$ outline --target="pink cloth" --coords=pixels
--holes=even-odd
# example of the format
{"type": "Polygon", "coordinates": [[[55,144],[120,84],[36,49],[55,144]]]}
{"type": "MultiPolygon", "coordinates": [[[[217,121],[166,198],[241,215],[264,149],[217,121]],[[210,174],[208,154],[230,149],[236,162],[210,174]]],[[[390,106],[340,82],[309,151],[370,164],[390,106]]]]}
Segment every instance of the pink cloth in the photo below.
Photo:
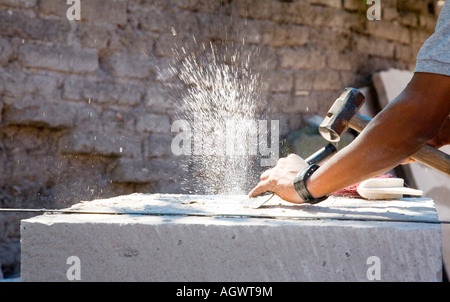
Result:
{"type": "MultiPolygon", "coordinates": [[[[358,194],[357,189],[359,185],[359,183],[355,184],[346,188],[339,190],[331,194],[331,195],[335,196],[350,197],[358,198],[362,197],[358,194]]],[[[376,178],[393,178],[396,177],[390,174],[385,174],[374,177],[376,178]]]]}

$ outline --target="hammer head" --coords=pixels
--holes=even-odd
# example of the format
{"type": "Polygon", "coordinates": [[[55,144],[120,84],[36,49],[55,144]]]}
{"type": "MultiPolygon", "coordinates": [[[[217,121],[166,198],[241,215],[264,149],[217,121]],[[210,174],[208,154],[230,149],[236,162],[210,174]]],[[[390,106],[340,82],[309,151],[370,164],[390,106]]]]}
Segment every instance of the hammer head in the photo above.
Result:
{"type": "Polygon", "coordinates": [[[322,136],[327,140],[331,142],[335,142],[339,141],[342,134],[348,127],[349,122],[351,118],[355,115],[364,102],[365,98],[363,94],[359,90],[352,88],[345,88],[345,89],[340,96],[334,103],[328,112],[325,118],[319,127],[319,131],[322,136]]]}

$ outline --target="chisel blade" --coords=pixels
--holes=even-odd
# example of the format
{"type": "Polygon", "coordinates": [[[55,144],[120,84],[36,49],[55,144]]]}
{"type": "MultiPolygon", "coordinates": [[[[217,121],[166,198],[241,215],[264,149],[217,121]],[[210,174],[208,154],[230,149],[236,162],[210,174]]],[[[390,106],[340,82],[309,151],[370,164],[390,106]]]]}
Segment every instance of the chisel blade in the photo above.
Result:
{"type": "Polygon", "coordinates": [[[274,195],[275,194],[271,192],[267,192],[265,193],[264,193],[255,197],[252,197],[242,203],[243,206],[250,208],[255,209],[259,208],[270,200],[274,195]]]}

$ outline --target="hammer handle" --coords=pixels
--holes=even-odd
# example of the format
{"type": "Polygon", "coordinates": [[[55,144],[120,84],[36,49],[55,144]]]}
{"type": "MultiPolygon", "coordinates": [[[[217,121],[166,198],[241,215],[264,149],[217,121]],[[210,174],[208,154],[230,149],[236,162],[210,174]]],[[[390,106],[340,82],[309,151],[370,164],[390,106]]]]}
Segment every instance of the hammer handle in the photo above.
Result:
{"type": "Polygon", "coordinates": [[[446,153],[434,148],[430,145],[426,144],[412,155],[411,158],[424,164],[430,167],[438,170],[450,175],[450,155],[446,153]]]}
{"type": "MultiPolygon", "coordinates": [[[[412,155],[411,158],[428,166],[444,173],[450,176],[450,155],[435,148],[431,146],[426,144],[412,155]]],[[[359,114],[355,114],[349,121],[349,127],[361,133],[370,121],[370,119],[359,114]]]]}
{"type": "Polygon", "coordinates": [[[364,128],[368,125],[371,120],[370,118],[363,116],[357,113],[355,113],[355,115],[350,119],[349,124],[348,126],[358,132],[362,132],[364,128]]]}

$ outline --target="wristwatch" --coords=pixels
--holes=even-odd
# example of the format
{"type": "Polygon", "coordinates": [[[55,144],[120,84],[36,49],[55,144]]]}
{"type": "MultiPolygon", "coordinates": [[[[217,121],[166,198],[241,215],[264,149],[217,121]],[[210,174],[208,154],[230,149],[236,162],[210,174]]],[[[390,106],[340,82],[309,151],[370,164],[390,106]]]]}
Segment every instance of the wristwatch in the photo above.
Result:
{"type": "Polygon", "coordinates": [[[294,185],[295,189],[299,195],[302,199],[304,201],[307,203],[313,204],[318,203],[328,198],[328,195],[318,198],[314,198],[307,189],[306,186],[306,181],[320,166],[316,164],[313,164],[300,171],[297,175],[294,180],[294,185]]]}

